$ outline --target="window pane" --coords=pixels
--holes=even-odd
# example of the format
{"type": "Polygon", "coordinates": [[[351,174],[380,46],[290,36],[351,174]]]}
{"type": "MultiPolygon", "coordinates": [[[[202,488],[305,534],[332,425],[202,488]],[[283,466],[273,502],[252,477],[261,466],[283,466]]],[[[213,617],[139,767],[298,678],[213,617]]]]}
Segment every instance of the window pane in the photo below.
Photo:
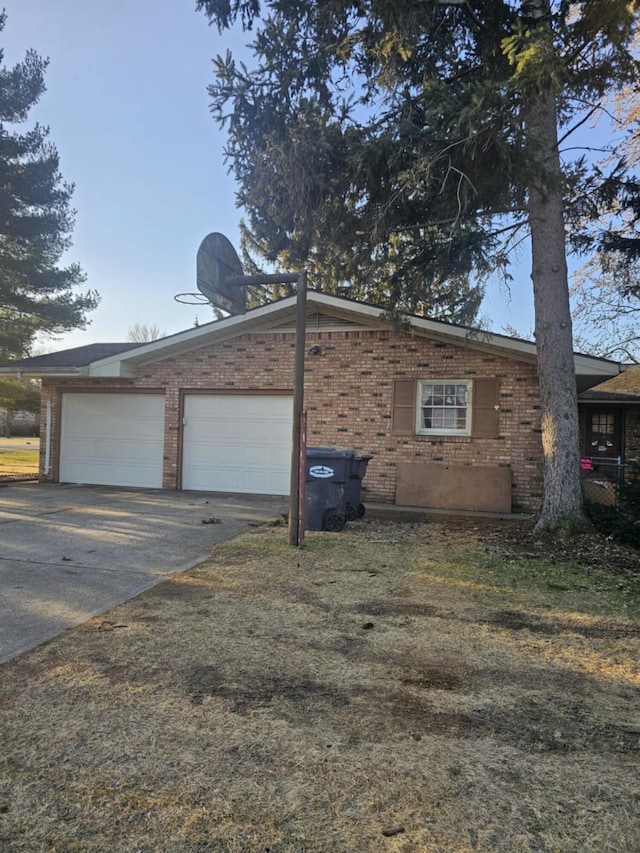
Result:
{"type": "Polygon", "coordinates": [[[613,414],[596,413],[592,413],[592,441],[591,443],[593,447],[613,447],[615,436],[614,418],[613,414]]]}
{"type": "Polygon", "coordinates": [[[420,384],[421,425],[419,430],[454,434],[468,431],[469,411],[469,383],[443,382],[427,382],[420,384]]]}
{"type": "Polygon", "coordinates": [[[422,385],[422,405],[430,405],[433,401],[433,385],[422,385]]]}

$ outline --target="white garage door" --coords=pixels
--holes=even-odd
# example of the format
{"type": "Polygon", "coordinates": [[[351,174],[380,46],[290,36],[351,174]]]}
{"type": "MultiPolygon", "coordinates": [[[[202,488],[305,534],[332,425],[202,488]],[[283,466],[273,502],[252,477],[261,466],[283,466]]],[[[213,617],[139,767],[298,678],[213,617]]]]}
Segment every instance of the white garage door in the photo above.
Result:
{"type": "Polygon", "coordinates": [[[182,488],[186,490],[220,491],[259,494],[287,495],[289,491],[292,421],[292,398],[279,396],[227,395],[185,395],[184,415],[182,488]]]}
{"type": "Polygon", "coordinates": [[[102,394],[82,393],[63,394],[60,464],[60,481],[104,485],[162,488],[164,432],[164,395],[106,393],[102,394]]]}

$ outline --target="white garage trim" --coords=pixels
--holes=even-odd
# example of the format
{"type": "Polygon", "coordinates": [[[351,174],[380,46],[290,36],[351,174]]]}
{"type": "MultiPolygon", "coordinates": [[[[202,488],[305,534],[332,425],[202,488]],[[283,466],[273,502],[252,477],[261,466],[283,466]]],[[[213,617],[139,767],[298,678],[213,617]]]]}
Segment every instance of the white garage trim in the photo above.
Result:
{"type": "Polygon", "coordinates": [[[267,395],[184,394],[182,489],[260,494],[288,495],[290,486],[291,445],[293,404],[291,396],[267,395]]]}
{"type": "Polygon", "coordinates": [[[154,488],[162,488],[165,396],[160,394],[94,393],[64,393],[62,400],[59,481],[89,484],[154,488]]]}

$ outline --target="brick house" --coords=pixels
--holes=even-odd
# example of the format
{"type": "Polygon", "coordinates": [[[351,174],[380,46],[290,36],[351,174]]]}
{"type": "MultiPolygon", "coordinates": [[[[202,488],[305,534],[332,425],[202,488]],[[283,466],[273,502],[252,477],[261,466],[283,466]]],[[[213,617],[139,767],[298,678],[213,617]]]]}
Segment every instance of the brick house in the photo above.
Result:
{"type": "MultiPolygon", "coordinates": [[[[309,445],[338,444],[373,455],[364,484],[367,499],[416,506],[501,511],[537,509],[542,490],[540,417],[534,343],[413,316],[401,330],[382,319],[378,308],[310,291],[307,301],[305,392],[309,445]]],[[[11,363],[0,370],[42,380],[41,480],[72,482],[153,488],[288,494],[289,481],[295,334],[295,296],[146,344],[98,344],[11,363]]],[[[578,354],[575,358],[578,391],[583,391],[619,373],[618,363],[578,354]]]]}

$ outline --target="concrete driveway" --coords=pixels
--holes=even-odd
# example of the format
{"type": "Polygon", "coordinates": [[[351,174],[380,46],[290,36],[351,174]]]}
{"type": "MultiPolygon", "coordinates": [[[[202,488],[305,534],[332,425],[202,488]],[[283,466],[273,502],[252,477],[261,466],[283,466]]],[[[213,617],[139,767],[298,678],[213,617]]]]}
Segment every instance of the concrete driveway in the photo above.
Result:
{"type": "Polygon", "coordinates": [[[0,663],[61,633],[161,582],[167,576],[186,569],[207,558],[212,546],[245,530],[253,523],[274,518],[288,511],[288,499],[279,497],[213,494],[197,492],[140,491],[108,487],[23,483],[0,488],[0,663]]]}

